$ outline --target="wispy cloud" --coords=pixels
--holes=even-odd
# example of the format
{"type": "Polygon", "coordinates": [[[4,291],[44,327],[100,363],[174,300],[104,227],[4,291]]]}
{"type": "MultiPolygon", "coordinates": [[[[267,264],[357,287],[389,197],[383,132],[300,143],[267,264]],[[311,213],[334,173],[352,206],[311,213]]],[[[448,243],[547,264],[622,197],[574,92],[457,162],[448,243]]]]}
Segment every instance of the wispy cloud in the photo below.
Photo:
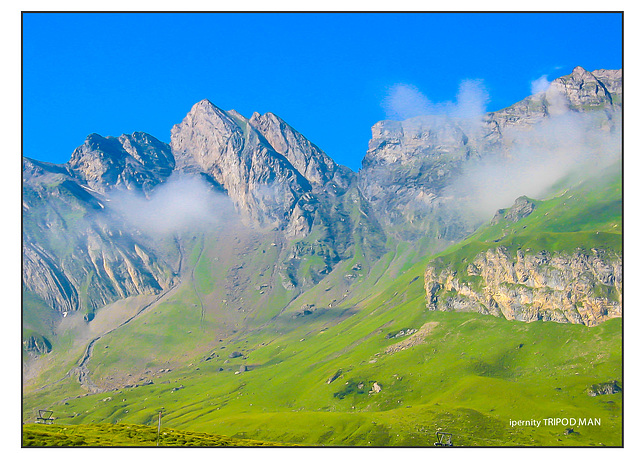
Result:
{"type": "Polygon", "coordinates": [[[390,88],[388,94],[383,101],[383,107],[388,118],[396,120],[402,120],[414,117],[426,115],[433,110],[433,106],[427,97],[420,92],[418,88],[412,85],[402,84],[396,84],[390,88]]]}
{"type": "Polygon", "coordinates": [[[434,103],[414,85],[404,84],[395,84],[389,90],[382,104],[388,119],[401,120],[429,115],[457,118],[476,118],[482,116],[486,111],[489,100],[489,95],[482,81],[469,79],[461,81],[455,100],[438,103],[434,103]]]}
{"type": "Polygon", "coordinates": [[[602,129],[603,115],[569,112],[551,117],[531,129],[524,129],[505,131],[505,139],[512,144],[501,153],[490,155],[478,161],[470,161],[465,164],[460,175],[447,189],[447,193],[464,202],[465,209],[477,216],[482,221],[489,219],[498,209],[511,206],[516,198],[524,195],[534,198],[539,198],[547,196],[551,187],[562,178],[578,171],[583,176],[612,163],[621,156],[621,137],[617,128],[612,132],[602,129]]]}
{"type": "Polygon", "coordinates": [[[201,228],[213,225],[229,218],[233,210],[228,198],[214,191],[211,186],[200,178],[191,176],[172,176],[166,183],[159,187],[147,198],[139,194],[124,191],[110,193],[109,207],[129,224],[147,234],[154,235],[158,234],[163,235],[201,228]]]}
{"type": "Polygon", "coordinates": [[[537,79],[531,82],[531,94],[535,95],[536,94],[546,91],[548,89],[550,85],[550,81],[548,80],[548,76],[549,75],[545,74],[543,75],[537,79]]]}
{"type": "Polygon", "coordinates": [[[475,118],[480,117],[486,113],[487,107],[489,100],[489,95],[481,80],[463,80],[460,84],[456,99],[456,103],[451,106],[451,110],[448,116],[459,118],[475,118]]]}

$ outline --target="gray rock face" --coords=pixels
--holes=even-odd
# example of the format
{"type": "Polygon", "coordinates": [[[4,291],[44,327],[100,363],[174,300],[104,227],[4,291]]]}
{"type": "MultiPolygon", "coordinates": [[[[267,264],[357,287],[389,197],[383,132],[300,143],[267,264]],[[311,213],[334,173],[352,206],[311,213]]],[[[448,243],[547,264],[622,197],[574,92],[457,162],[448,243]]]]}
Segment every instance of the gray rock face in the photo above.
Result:
{"type": "Polygon", "coordinates": [[[51,307],[61,312],[72,311],[79,309],[78,292],[65,273],[60,269],[56,263],[57,260],[36,244],[26,242],[23,246],[23,284],[25,289],[38,295],[51,307]]]}
{"type": "Polygon", "coordinates": [[[512,223],[516,222],[530,215],[536,207],[533,201],[523,195],[517,199],[511,208],[498,210],[491,222],[492,226],[496,224],[501,220],[504,219],[512,223]]]}
{"type": "Polygon", "coordinates": [[[321,150],[280,118],[272,113],[261,115],[255,112],[248,122],[267,139],[274,150],[286,158],[297,171],[307,179],[315,189],[325,188],[329,182],[333,183],[327,189],[343,193],[348,187],[353,176],[353,172],[345,167],[338,165],[321,150]]]}
{"type": "Polygon", "coordinates": [[[72,177],[65,165],[53,164],[38,161],[24,157],[22,163],[22,181],[25,183],[38,178],[43,182],[55,182],[65,178],[72,177]]]}
{"type": "Polygon", "coordinates": [[[623,84],[622,81],[622,70],[601,70],[597,70],[590,72],[609,92],[612,96],[613,104],[618,104],[619,99],[622,95],[623,84]]]}
{"type": "Polygon", "coordinates": [[[501,150],[494,147],[495,138],[491,136],[493,124],[482,124],[469,120],[440,117],[420,117],[400,122],[384,121],[376,124],[372,129],[373,136],[358,175],[358,187],[387,231],[399,239],[414,241],[429,236],[432,243],[450,244],[471,233],[478,226],[467,221],[456,205],[459,200],[452,200],[446,193],[449,184],[461,174],[466,163],[470,161],[479,161],[482,157],[501,150]]]}
{"type": "Polygon", "coordinates": [[[378,213],[390,224],[407,224],[415,214],[431,212],[438,204],[444,188],[459,171],[462,163],[485,154],[488,144],[482,139],[489,131],[484,128],[478,129],[468,121],[439,117],[419,117],[400,122],[394,121],[382,121],[372,127],[372,138],[369,143],[369,149],[364,157],[358,183],[360,190],[378,213]]]}
{"type": "Polygon", "coordinates": [[[228,195],[245,221],[251,225],[284,231],[287,239],[303,238],[308,235],[319,218],[327,219],[329,211],[348,190],[354,177],[352,170],[338,165],[321,150],[277,116],[270,113],[262,115],[256,113],[248,120],[235,111],[224,112],[206,99],[195,105],[182,122],[172,129],[171,147],[176,159],[176,171],[187,173],[199,172],[205,175],[228,195]]]}
{"type": "MultiPolygon", "coordinates": [[[[83,229],[70,229],[66,231],[66,237],[59,248],[51,248],[46,251],[26,235],[23,247],[23,288],[37,295],[56,311],[63,312],[70,312],[82,309],[93,310],[119,299],[141,294],[155,294],[169,287],[173,278],[173,273],[169,266],[143,246],[139,244],[127,233],[102,225],[91,225],[83,229]]],[[[55,240],[64,240],[59,237],[55,240]]]]}
{"type": "Polygon", "coordinates": [[[558,94],[565,98],[568,107],[577,110],[583,111],[590,108],[597,107],[612,107],[620,102],[613,97],[621,95],[621,71],[610,71],[602,70],[592,73],[579,66],[578,65],[569,75],[561,77],[553,81],[545,94],[547,99],[558,94]]]}
{"type": "Polygon", "coordinates": [[[622,75],[620,70],[601,70],[590,72],[578,66],[569,75],[553,80],[546,91],[530,96],[519,102],[509,107],[493,113],[488,114],[486,120],[496,124],[498,134],[503,135],[511,128],[519,129],[528,128],[551,116],[564,114],[568,111],[587,112],[599,111],[607,113],[610,119],[612,112],[618,112],[621,108],[622,82],[622,75]]]}
{"type": "Polygon", "coordinates": [[[50,352],[52,348],[49,340],[44,337],[40,335],[34,334],[36,335],[31,335],[27,338],[23,340],[23,350],[29,354],[35,356],[45,354],[50,352]]]}
{"type": "Polygon", "coordinates": [[[224,112],[206,100],[196,104],[181,123],[172,129],[171,138],[171,147],[176,159],[176,170],[182,172],[200,172],[210,176],[222,187],[234,203],[239,212],[247,219],[260,226],[280,229],[288,225],[294,210],[299,207],[296,219],[302,215],[311,200],[303,195],[311,193],[311,184],[291,164],[286,158],[274,150],[267,140],[249,124],[246,119],[236,112],[224,112]]]}

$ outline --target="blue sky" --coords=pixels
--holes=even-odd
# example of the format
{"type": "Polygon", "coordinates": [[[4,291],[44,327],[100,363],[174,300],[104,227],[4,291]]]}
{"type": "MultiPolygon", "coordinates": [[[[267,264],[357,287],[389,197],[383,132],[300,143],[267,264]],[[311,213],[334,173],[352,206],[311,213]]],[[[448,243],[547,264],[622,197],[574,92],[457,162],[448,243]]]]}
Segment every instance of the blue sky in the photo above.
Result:
{"type": "Polygon", "coordinates": [[[255,111],[276,113],[340,163],[357,170],[367,149],[371,125],[385,118],[400,119],[429,106],[459,105],[467,92],[474,102],[489,111],[501,109],[531,94],[532,84],[568,74],[577,64],[589,70],[621,68],[622,64],[622,19],[620,14],[522,13],[336,14],[207,14],[29,13],[23,15],[23,156],[62,164],[89,134],[116,135],[143,130],[168,143],[172,126],[181,121],[194,103],[206,98],[224,110],[234,109],[248,117],[255,111]]]}

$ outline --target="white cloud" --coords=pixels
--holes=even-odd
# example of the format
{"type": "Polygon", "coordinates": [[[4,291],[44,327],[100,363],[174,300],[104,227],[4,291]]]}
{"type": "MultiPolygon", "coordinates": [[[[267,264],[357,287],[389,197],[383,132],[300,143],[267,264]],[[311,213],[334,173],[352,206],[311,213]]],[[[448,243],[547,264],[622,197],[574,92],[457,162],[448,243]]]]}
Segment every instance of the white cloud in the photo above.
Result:
{"type": "MultiPolygon", "coordinates": [[[[511,206],[516,198],[524,195],[534,198],[541,198],[547,196],[549,190],[558,180],[577,171],[584,177],[600,168],[610,164],[621,157],[621,137],[617,129],[611,133],[600,128],[604,118],[597,113],[591,114],[565,112],[564,114],[550,117],[545,121],[528,130],[517,130],[505,131],[505,139],[512,144],[504,153],[487,156],[479,161],[470,161],[466,163],[462,173],[448,188],[448,194],[466,201],[466,208],[481,220],[486,222],[498,209],[511,206]]],[[[619,117],[614,119],[619,125],[619,117]]]]}
{"type": "Polygon", "coordinates": [[[233,209],[228,199],[222,195],[215,193],[210,185],[199,178],[191,176],[172,176],[166,183],[160,186],[147,198],[137,193],[125,192],[113,192],[109,194],[110,201],[109,206],[127,222],[147,234],[172,234],[182,231],[190,230],[213,225],[232,216],[233,209]]]}
{"type": "Polygon", "coordinates": [[[531,93],[534,95],[545,91],[549,88],[550,84],[550,82],[548,79],[548,75],[546,74],[544,75],[543,75],[537,79],[531,82],[531,93]]]}
{"type": "Polygon", "coordinates": [[[448,116],[459,118],[475,118],[480,117],[486,113],[487,107],[489,100],[489,95],[481,80],[463,80],[460,84],[456,98],[456,102],[452,107],[451,111],[448,116]]]}
{"type": "Polygon", "coordinates": [[[401,120],[429,114],[432,109],[432,105],[428,98],[424,95],[413,85],[401,84],[397,84],[392,86],[383,102],[383,107],[388,119],[401,120]]]}
{"type": "Polygon", "coordinates": [[[382,105],[385,111],[387,118],[400,121],[421,116],[437,116],[457,118],[475,118],[480,117],[486,112],[489,96],[481,80],[464,80],[460,83],[455,102],[449,101],[438,103],[432,103],[416,86],[405,84],[396,84],[389,89],[388,94],[383,101],[382,105]]]}

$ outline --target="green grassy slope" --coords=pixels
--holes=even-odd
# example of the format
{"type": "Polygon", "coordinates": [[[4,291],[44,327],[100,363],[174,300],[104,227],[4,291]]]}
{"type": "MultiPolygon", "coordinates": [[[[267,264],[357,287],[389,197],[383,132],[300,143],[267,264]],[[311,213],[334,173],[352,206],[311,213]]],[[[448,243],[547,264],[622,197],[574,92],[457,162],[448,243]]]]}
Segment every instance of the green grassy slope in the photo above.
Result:
{"type": "Polygon", "coordinates": [[[562,191],[560,195],[535,201],[536,207],[531,215],[513,223],[508,223],[503,220],[494,225],[488,225],[472,236],[474,240],[486,242],[492,241],[532,248],[536,250],[543,248],[549,251],[563,251],[572,250],[578,247],[608,247],[617,252],[621,252],[622,240],[622,179],[621,164],[619,160],[595,176],[581,181],[562,191]]]}

